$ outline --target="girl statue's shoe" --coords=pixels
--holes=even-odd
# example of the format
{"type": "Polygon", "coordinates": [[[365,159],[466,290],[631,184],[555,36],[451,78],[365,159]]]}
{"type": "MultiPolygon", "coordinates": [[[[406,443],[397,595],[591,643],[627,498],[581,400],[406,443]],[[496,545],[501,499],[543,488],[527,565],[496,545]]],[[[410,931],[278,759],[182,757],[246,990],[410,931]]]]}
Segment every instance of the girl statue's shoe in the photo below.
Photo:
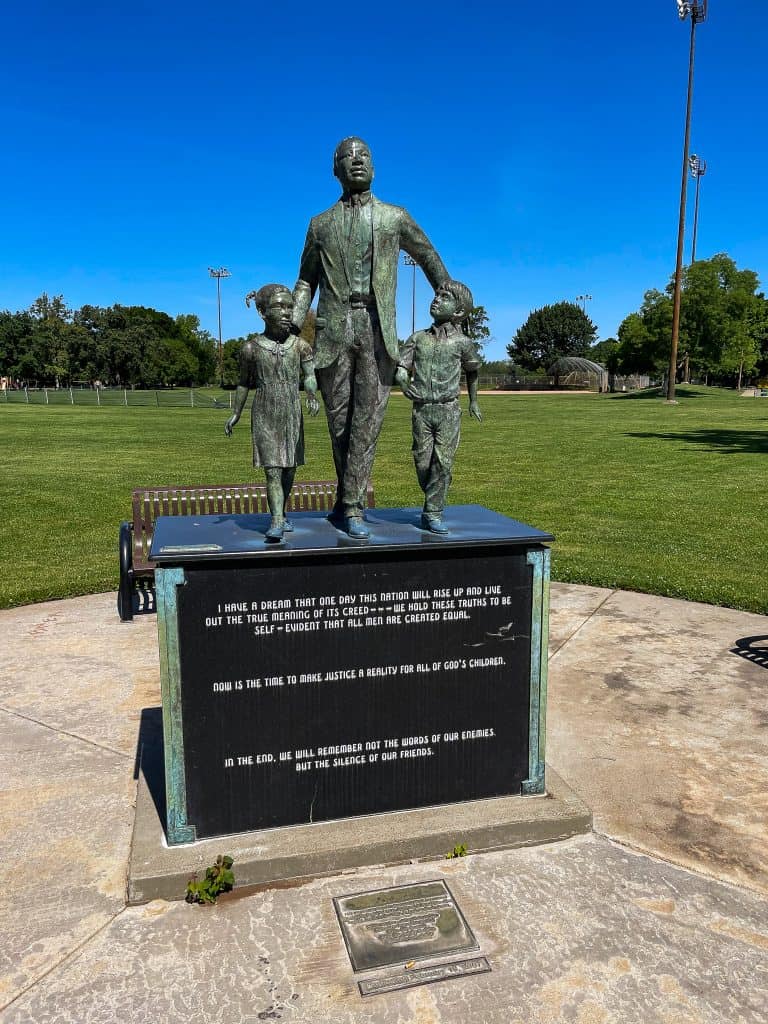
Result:
{"type": "Polygon", "coordinates": [[[285,528],[285,521],[284,519],[272,516],[270,526],[265,535],[267,540],[271,542],[277,542],[282,540],[285,528]]]}

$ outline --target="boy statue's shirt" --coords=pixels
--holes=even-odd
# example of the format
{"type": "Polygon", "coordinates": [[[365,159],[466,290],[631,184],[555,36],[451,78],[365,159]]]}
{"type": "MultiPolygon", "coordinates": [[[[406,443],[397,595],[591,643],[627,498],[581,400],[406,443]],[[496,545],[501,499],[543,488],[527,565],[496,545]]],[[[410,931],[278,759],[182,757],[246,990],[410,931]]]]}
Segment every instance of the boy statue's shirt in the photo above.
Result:
{"type": "Polygon", "coordinates": [[[479,370],[480,362],[473,342],[453,323],[434,324],[428,329],[416,332],[402,346],[398,363],[412,373],[408,396],[416,402],[447,402],[459,397],[461,372],[479,370]]]}

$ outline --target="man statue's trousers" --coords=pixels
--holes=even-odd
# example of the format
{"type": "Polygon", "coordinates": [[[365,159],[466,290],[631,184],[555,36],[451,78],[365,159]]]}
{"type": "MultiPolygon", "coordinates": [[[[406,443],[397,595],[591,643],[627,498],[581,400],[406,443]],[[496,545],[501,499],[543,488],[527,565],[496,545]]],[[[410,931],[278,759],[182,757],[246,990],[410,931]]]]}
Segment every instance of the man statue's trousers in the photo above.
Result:
{"type": "Polygon", "coordinates": [[[367,504],[367,489],[371,476],[377,443],[394,377],[395,364],[385,349],[375,304],[349,308],[347,316],[345,347],[332,365],[315,370],[325,407],[338,482],[337,497],[334,516],[361,517],[367,504]]]}

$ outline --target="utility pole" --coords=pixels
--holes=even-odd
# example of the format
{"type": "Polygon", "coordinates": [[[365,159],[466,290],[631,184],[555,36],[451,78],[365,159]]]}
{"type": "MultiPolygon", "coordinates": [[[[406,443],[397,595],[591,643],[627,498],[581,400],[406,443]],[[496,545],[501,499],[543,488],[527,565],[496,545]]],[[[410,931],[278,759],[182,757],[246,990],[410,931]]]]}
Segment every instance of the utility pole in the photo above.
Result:
{"type": "Polygon", "coordinates": [[[218,327],[218,353],[219,375],[219,384],[223,387],[223,356],[222,333],[221,306],[221,294],[220,287],[222,278],[227,278],[231,276],[231,272],[227,269],[223,267],[216,269],[208,267],[209,276],[216,279],[217,287],[218,327]]]}
{"type": "Polygon", "coordinates": [[[674,284],[673,314],[671,344],[667,386],[667,403],[675,403],[675,392],[681,297],[683,254],[690,132],[693,86],[696,25],[707,18],[707,0],[676,0],[680,19],[690,18],[691,24],[687,97],[682,170],[676,265],[674,284]]]}
{"type": "Polygon", "coordinates": [[[416,272],[417,262],[408,253],[403,253],[403,260],[405,265],[413,268],[412,287],[412,329],[411,334],[415,333],[416,298],[416,272]]]}

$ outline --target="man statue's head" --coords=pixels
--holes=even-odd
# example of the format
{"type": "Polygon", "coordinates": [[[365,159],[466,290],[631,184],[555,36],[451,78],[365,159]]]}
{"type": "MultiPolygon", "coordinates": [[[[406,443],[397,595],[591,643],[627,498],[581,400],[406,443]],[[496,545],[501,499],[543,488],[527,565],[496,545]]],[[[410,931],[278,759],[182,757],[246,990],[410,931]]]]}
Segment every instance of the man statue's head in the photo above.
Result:
{"type": "Polygon", "coordinates": [[[333,171],[345,192],[359,192],[369,189],[374,175],[374,171],[370,149],[362,139],[352,136],[341,141],[334,152],[333,171]]]}

